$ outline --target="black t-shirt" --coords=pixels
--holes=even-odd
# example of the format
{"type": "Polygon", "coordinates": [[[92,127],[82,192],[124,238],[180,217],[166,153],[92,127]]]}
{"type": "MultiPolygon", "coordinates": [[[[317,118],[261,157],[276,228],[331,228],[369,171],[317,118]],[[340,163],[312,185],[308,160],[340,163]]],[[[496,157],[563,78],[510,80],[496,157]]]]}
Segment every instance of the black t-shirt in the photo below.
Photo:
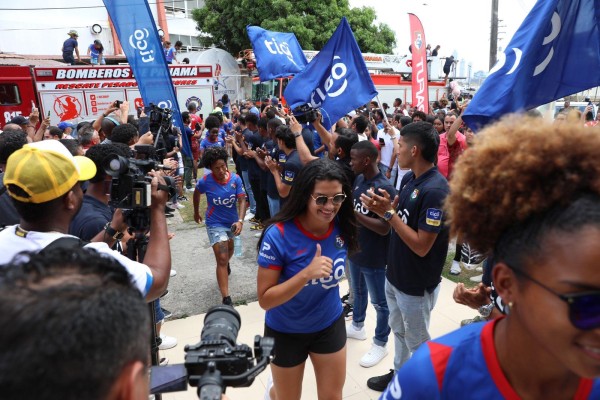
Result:
{"type": "MultiPolygon", "coordinates": [[[[269,169],[267,177],[267,194],[270,198],[275,199],[279,199],[279,194],[276,186],[275,179],[273,175],[269,169]]],[[[278,161],[279,157],[280,151],[275,141],[271,140],[264,143],[269,155],[274,161],[278,161]]],[[[285,153],[284,155],[284,161],[285,159],[285,153]]]]}
{"type": "Polygon", "coordinates": [[[4,192],[0,197],[0,228],[6,226],[18,224],[20,221],[20,216],[15,208],[11,199],[3,184],[3,179],[4,173],[0,173],[0,192],[4,192]]]}
{"type": "MultiPolygon", "coordinates": [[[[247,171],[248,169],[248,163],[247,159],[243,156],[239,156],[239,162],[240,170],[243,171],[247,171]]],[[[249,137],[252,136],[252,131],[251,131],[247,128],[245,128],[242,133],[242,134],[247,145],[248,145],[249,137]]]]}
{"type": "Polygon", "coordinates": [[[69,229],[69,234],[76,236],[86,241],[89,241],[105,228],[106,223],[112,221],[112,211],[110,207],[93,197],[86,195],[84,195],[81,209],[71,222],[69,229]]]}
{"type": "MultiPolygon", "coordinates": [[[[286,162],[282,165],[281,176],[281,180],[283,184],[289,185],[293,185],[296,178],[303,166],[301,162],[297,151],[293,150],[291,153],[286,156],[286,162]]],[[[282,207],[286,202],[289,195],[286,198],[281,197],[280,202],[282,207]]]]}
{"type": "Polygon", "coordinates": [[[404,293],[415,296],[423,296],[425,291],[433,291],[441,280],[441,273],[448,250],[449,229],[445,225],[445,216],[442,208],[443,202],[449,192],[448,182],[439,172],[436,166],[415,179],[414,172],[407,173],[402,179],[397,212],[402,219],[411,229],[436,233],[438,234],[431,249],[423,258],[412,251],[400,238],[394,231],[391,235],[388,254],[388,266],[386,277],[393,286],[404,293]]]}
{"type": "MultiPolygon", "coordinates": [[[[246,141],[249,150],[255,150],[263,146],[264,138],[257,132],[252,132],[252,135],[249,135],[246,141]]],[[[247,163],[248,169],[249,179],[254,180],[259,180],[261,173],[261,169],[254,158],[249,158],[251,159],[247,159],[247,163]]]]}
{"type": "Polygon", "coordinates": [[[353,184],[355,179],[355,175],[350,165],[350,157],[348,157],[341,159],[340,157],[336,160],[342,168],[348,180],[348,183],[351,187],[353,184]]]}
{"type": "MultiPolygon", "coordinates": [[[[387,254],[390,234],[383,236],[359,224],[358,237],[360,248],[359,252],[349,256],[351,261],[361,266],[373,268],[385,268],[387,264],[387,254]]],[[[370,180],[366,180],[362,174],[356,177],[353,187],[353,204],[355,211],[371,218],[379,218],[376,214],[366,209],[362,204],[360,199],[360,195],[367,192],[370,188],[375,188],[375,193],[380,193],[376,190],[380,188],[387,191],[392,199],[396,196],[396,191],[387,178],[380,172],[370,180]]]]}

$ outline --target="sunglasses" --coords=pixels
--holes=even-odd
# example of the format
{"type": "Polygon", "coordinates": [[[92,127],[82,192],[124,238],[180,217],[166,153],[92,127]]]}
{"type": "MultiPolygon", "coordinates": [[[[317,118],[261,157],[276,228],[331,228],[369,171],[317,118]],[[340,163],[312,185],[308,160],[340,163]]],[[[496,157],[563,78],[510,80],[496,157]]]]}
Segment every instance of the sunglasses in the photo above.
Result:
{"type": "Polygon", "coordinates": [[[316,197],[311,194],[311,196],[315,202],[317,206],[325,206],[330,198],[332,202],[335,205],[339,205],[343,203],[346,198],[346,194],[342,193],[340,193],[330,197],[323,195],[316,196],[316,197]]]}
{"type": "Polygon", "coordinates": [[[600,327],[600,291],[590,292],[586,292],[571,294],[560,294],[518,269],[510,267],[516,274],[520,275],[556,296],[563,301],[567,303],[569,310],[569,319],[573,326],[582,330],[590,330],[600,327]]]}

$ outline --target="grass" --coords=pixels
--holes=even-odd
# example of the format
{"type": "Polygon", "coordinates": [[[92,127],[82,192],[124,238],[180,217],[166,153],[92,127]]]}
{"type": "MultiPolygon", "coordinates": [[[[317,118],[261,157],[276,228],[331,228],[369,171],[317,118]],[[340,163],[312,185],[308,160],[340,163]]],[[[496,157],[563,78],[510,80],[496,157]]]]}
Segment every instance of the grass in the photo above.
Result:
{"type": "Polygon", "coordinates": [[[463,283],[467,287],[473,287],[477,285],[477,283],[470,280],[470,278],[474,276],[481,275],[481,272],[474,270],[467,270],[463,269],[459,275],[454,275],[450,274],[450,268],[455,255],[455,251],[448,251],[446,259],[442,272],[442,276],[454,282],[459,283],[463,283]]]}

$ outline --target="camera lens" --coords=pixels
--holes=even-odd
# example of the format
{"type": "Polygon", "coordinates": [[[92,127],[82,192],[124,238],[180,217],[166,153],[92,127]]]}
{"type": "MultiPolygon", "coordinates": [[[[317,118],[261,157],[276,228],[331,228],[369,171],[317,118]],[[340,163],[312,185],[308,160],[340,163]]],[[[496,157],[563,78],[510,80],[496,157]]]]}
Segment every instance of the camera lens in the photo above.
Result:
{"type": "Polygon", "coordinates": [[[238,334],[241,324],[241,319],[239,314],[233,307],[221,305],[210,308],[206,315],[201,335],[201,341],[221,340],[225,340],[235,347],[238,334]]]}

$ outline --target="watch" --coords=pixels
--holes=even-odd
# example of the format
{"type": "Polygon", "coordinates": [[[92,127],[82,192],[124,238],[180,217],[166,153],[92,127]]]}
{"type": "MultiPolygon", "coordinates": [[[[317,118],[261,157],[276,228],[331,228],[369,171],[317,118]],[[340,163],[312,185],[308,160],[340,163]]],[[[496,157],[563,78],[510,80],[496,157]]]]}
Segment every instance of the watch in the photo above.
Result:
{"type": "Polygon", "coordinates": [[[116,240],[120,240],[123,238],[124,234],[123,232],[120,232],[116,230],[110,226],[110,222],[109,222],[105,225],[104,229],[106,234],[116,240]]]}
{"type": "Polygon", "coordinates": [[[488,319],[491,314],[493,310],[495,304],[491,303],[490,304],[484,305],[480,307],[479,307],[478,311],[479,313],[482,317],[488,319]]]}
{"type": "Polygon", "coordinates": [[[383,218],[386,221],[390,221],[392,218],[396,213],[397,212],[393,209],[390,209],[384,213],[383,218]]]}

